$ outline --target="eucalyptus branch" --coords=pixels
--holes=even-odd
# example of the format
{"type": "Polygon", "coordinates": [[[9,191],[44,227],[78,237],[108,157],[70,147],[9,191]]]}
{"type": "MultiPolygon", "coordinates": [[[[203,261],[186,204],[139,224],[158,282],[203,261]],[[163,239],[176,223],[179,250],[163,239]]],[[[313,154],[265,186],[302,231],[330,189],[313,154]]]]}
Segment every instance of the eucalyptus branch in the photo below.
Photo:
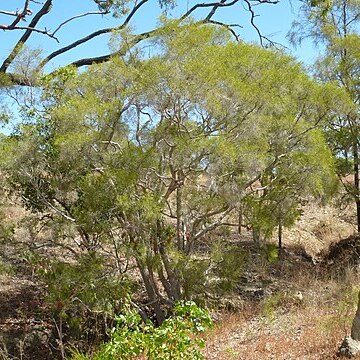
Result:
{"type": "Polygon", "coordinates": [[[180,17],[180,21],[181,21],[187,18],[196,10],[200,8],[207,8],[211,7],[213,8],[207,17],[209,17],[208,20],[213,16],[215,12],[218,7],[222,7],[231,6],[237,3],[240,0],[234,0],[229,3],[225,4],[226,0],[221,0],[221,1],[210,3],[200,3],[196,4],[180,17]]]}
{"type": "MultiPolygon", "coordinates": [[[[54,36],[54,34],[49,32],[46,28],[42,29],[32,28],[34,27],[20,26],[16,26],[10,29],[13,30],[24,30],[39,33],[47,36],[55,40],[59,43],[59,39],[58,38],[54,36]]],[[[0,30],[9,30],[9,28],[7,26],[3,25],[0,24],[0,30]]]]}
{"type": "MultiPolygon", "coordinates": [[[[247,5],[247,9],[250,13],[251,14],[250,21],[251,24],[253,28],[254,28],[258,35],[261,46],[264,46],[264,40],[266,40],[269,44],[273,45],[277,44],[267,37],[261,34],[261,32],[259,28],[256,24],[254,19],[258,16],[253,9],[253,7],[251,3],[251,0],[243,0],[246,4],[247,5]]],[[[264,0],[265,1],[259,0],[259,3],[265,3],[274,4],[278,3],[278,0],[271,1],[271,0],[268,1],[264,0]]]]}
{"type": "Polygon", "coordinates": [[[105,15],[109,13],[109,11],[106,11],[102,12],[89,12],[82,14],[77,15],[70,18],[60,24],[51,34],[53,36],[65,25],[74,20],[80,18],[85,17],[91,15],[105,15]]]}
{"type": "Polygon", "coordinates": [[[236,24],[227,24],[219,21],[209,20],[211,19],[207,20],[207,23],[218,25],[223,27],[231,33],[237,42],[240,42],[240,39],[238,35],[234,30],[233,27],[235,27],[244,28],[240,25],[236,24]]]}
{"type": "Polygon", "coordinates": [[[13,16],[17,17],[18,15],[18,13],[16,12],[12,12],[8,11],[0,10],[0,14],[4,15],[13,16]]]}
{"type": "MultiPolygon", "coordinates": [[[[126,27],[137,12],[140,8],[142,6],[150,0],[142,0],[136,5],[134,7],[121,25],[117,27],[106,28],[98,30],[72,43],[53,52],[44,58],[40,65],[41,68],[46,65],[49,61],[58,56],[66,52],[99,36],[105,34],[120,30],[126,27]]],[[[104,62],[109,60],[112,54],[101,57],[85,59],[83,59],[71,64],[77,67],[88,65],[90,65],[93,63],[99,63],[104,62]]]]}
{"type": "Polygon", "coordinates": [[[22,12],[16,15],[16,17],[12,24],[9,25],[8,28],[10,30],[14,28],[21,20],[25,18],[25,16],[29,14],[30,13],[28,9],[29,1],[30,0],[25,0],[24,8],[22,12]]]}
{"type": "Polygon", "coordinates": [[[218,227],[223,225],[223,221],[226,217],[228,215],[237,207],[235,206],[229,206],[221,215],[218,219],[209,225],[197,232],[192,239],[192,241],[193,241],[201,237],[207,233],[213,230],[218,227]]]}
{"type": "Polygon", "coordinates": [[[19,53],[23,46],[29,38],[34,31],[35,33],[36,26],[43,16],[50,12],[52,5],[52,0],[47,0],[39,11],[34,17],[30,23],[28,27],[28,28],[20,39],[15,46],[9,55],[4,61],[0,68],[0,72],[1,72],[5,73],[7,69],[12,62],[19,53]]]}

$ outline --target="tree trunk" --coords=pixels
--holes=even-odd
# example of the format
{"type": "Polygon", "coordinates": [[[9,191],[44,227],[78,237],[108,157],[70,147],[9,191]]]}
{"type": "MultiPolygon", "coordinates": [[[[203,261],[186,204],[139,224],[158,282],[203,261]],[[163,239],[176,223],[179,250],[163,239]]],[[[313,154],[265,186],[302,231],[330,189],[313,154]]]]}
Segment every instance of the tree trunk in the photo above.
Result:
{"type": "Polygon", "coordinates": [[[155,287],[156,285],[151,278],[151,277],[146,268],[146,266],[140,259],[136,257],[137,264],[142,278],[144,283],[145,287],[151,306],[153,309],[155,313],[156,319],[158,324],[161,325],[165,319],[165,315],[160,305],[160,300],[157,295],[156,292],[155,287]]]}
{"type": "Polygon", "coordinates": [[[282,224],[280,219],[278,226],[278,245],[279,249],[282,249],[282,224]]]}
{"type": "Polygon", "coordinates": [[[257,243],[261,242],[260,241],[260,233],[259,229],[258,229],[254,227],[252,229],[253,241],[257,243]]]}
{"type": "Polygon", "coordinates": [[[243,213],[241,205],[239,208],[238,215],[238,233],[240,236],[242,232],[243,218],[243,213]]]}
{"type": "Polygon", "coordinates": [[[184,225],[182,209],[182,190],[180,186],[176,189],[176,207],[177,227],[177,246],[179,251],[183,251],[184,249],[184,225]]]}
{"type": "Polygon", "coordinates": [[[160,253],[161,263],[160,267],[157,271],[160,280],[168,297],[172,301],[178,301],[181,297],[181,289],[179,281],[179,275],[178,277],[176,271],[173,267],[169,258],[166,247],[166,242],[162,237],[162,224],[158,219],[157,224],[157,250],[159,255],[160,253]]]}
{"type": "Polygon", "coordinates": [[[355,195],[356,208],[357,228],[358,232],[360,232],[360,190],[359,169],[359,151],[357,142],[357,138],[353,146],[353,150],[354,166],[353,171],[354,169],[354,175],[355,195]]]}
{"type": "MultiPolygon", "coordinates": [[[[164,269],[167,275],[168,284],[172,286],[166,287],[164,285],[165,291],[166,291],[168,296],[172,301],[176,301],[180,299],[181,297],[181,289],[179,281],[179,277],[177,275],[176,270],[172,267],[165,248],[162,244],[159,247],[160,257],[161,255],[162,264],[164,265],[164,269]]],[[[160,280],[165,279],[165,278],[162,273],[162,276],[160,276],[160,280]]]]}
{"type": "Polygon", "coordinates": [[[360,292],[359,290],[358,298],[358,302],[357,309],[354,320],[353,321],[351,332],[351,335],[352,339],[359,341],[360,341],[360,292]]]}

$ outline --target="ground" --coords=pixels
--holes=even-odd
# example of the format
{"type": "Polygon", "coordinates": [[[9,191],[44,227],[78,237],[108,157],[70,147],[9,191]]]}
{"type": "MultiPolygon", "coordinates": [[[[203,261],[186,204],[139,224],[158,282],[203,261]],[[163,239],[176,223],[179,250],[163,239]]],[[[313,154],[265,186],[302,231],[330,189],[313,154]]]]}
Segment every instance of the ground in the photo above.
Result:
{"type": "MultiPolygon", "coordinates": [[[[337,350],[344,336],[349,334],[359,282],[359,278],[357,274],[358,258],[357,248],[359,239],[355,236],[349,237],[355,231],[347,212],[341,212],[334,206],[323,206],[311,204],[304,207],[304,214],[295,227],[284,232],[284,249],[273,262],[264,260],[264,248],[251,242],[248,234],[233,237],[238,245],[250,253],[250,259],[244,269],[242,278],[231,297],[221,299],[222,309],[213,313],[216,326],[206,334],[207,341],[203,353],[208,360],[256,359],[335,359],[337,350]]],[[[40,360],[61,358],[59,350],[61,346],[57,340],[59,330],[46,305],[44,288],[31,271],[22,266],[23,260],[8,243],[3,249],[0,272],[0,359],[40,360]]]]}

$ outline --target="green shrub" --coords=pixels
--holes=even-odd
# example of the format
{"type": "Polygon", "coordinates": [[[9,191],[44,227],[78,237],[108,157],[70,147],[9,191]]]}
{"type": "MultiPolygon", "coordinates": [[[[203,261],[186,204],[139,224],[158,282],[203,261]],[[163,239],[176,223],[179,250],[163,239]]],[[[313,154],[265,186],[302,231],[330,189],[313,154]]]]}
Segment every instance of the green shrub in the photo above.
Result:
{"type": "Polygon", "coordinates": [[[273,263],[278,261],[279,259],[279,249],[277,245],[275,244],[269,243],[265,245],[264,250],[266,258],[269,261],[267,262],[273,263]]]}
{"type": "Polygon", "coordinates": [[[211,257],[213,264],[212,273],[218,280],[215,291],[220,294],[227,293],[233,290],[236,285],[238,284],[243,271],[244,266],[247,260],[247,253],[237,245],[230,244],[230,245],[223,242],[219,242],[213,246],[212,250],[211,257]]]}
{"type": "Polygon", "coordinates": [[[46,285],[47,289],[46,301],[53,314],[54,318],[63,328],[64,337],[63,341],[68,342],[67,338],[77,344],[82,343],[84,351],[93,344],[97,344],[104,340],[107,328],[112,326],[115,316],[122,308],[128,295],[132,290],[132,284],[126,276],[120,277],[110,273],[105,261],[99,254],[85,254],[76,261],[72,263],[44,258],[36,255],[28,256],[29,261],[34,267],[37,274],[46,285]]]}
{"type": "Polygon", "coordinates": [[[14,266],[10,264],[5,262],[0,259],[0,275],[8,275],[10,276],[15,274],[15,270],[14,266]]]}
{"type": "Polygon", "coordinates": [[[124,360],[129,360],[139,358],[151,360],[199,360],[204,359],[199,349],[204,346],[204,339],[195,337],[213,324],[207,311],[199,307],[194,302],[179,302],[174,309],[174,314],[163,322],[162,326],[156,327],[151,322],[143,323],[137,311],[128,307],[124,314],[117,317],[117,326],[112,330],[110,341],[102,345],[100,351],[91,356],[86,357],[75,350],[72,353],[72,360],[83,360],[87,359],[98,360],[111,360],[115,359],[124,360]]]}

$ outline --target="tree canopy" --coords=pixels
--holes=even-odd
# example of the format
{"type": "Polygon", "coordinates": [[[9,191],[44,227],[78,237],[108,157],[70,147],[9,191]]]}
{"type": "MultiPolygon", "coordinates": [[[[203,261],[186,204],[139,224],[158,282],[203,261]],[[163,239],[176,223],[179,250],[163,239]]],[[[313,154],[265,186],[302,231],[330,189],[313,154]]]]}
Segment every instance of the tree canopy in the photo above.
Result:
{"type": "Polygon", "coordinates": [[[161,306],[202,292],[208,261],[197,267],[198,278],[189,277],[188,272],[195,271],[193,253],[199,240],[212,231],[230,222],[234,213],[240,208],[245,209],[246,220],[264,237],[269,237],[278,224],[291,225],[298,216],[298,205],[304,195],[323,196],[334,189],[332,158],[320,129],[322,123],[346,106],[346,98],[336,86],[317,84],[309,78],[294,59],[279,52],[232,41],[226,29],[190,23],[183,27],[171,21],[163,24],[162,31],[152,39],[159,53],[149,58],[137,52],[124,57],[115,56],[106,63],[92,65],[86,72],[78,72],[73,65],[41,78],[42,91],[34,92],[23,108],[24,122],[18,124],[13,134],[2,141],[2,158],[11,188],[20,196],[26,206],[46,220],[46,226],[56,230],[56,238],[73,239],[75,252],[95,251],[113,243],[114,257],[121,249],[136,262],[159,322],[165,320],[161,306]],[[167,296],[160,295],[158,277],[167,296]]]}
{"type": "Polygon", "coordinates": [[[323,82],[333,82],[347,93],[352,103],[352,109],[326,124],[325,128],[328,142],[334,154],[337,158],[339,177],[342,181],[349,199],[356,203],[357,211],[357,227],[360,232],[360,206],[359,153],[359,87],[360,55],[359,51],[360,41],[359,21],[360,13],[360,5],[358,1],[346,0],[335,0],[337,1],[305,2],[302,8],[303,20],[296,23],[292,34],[293,40],[301,41],[302,38],[310,36],[317,42],[324,46],[324,53],[318,58],[314,67],[316,77],[323,82]],[[348,174],[352,174],[353,182],[345,179],[348,174]],[[301,24],[306,24],[300,30],[301,24]]]}
{"type": "MultiPolygon", "coordinates": [[[[236,37],[236,26],[240,26],[241,18],[239,14],[239,24],[228,24],[215,19],[217,13],[224,8],[232,7],[241,14],[243,4],[250,14],[251,24],[257,31],[261,41],[270,40],[263,36],[256,25],[254,6],[262,3],[276,4],[279,0],[227,0],[194,2],[190,5],[180,4],[173,0],[147,0],[135,1],[131,0],[107,1],[87,0],[83,12],[78,13],[78,6],[71,6],[68,18],[58,20],[51,17],[54,8],[59,5],[60,1],[50,0],[42,2],[27,0],[19,1],[9,7],[0,10],[0,16],[2,20],[0,27],[4,32],[5,36],[8,31],[22,33],[14,46],[5,57],[0,67],[0,73],[5,74],[13,82],[24,85],[31,85],[31,80],[25,74],[10,70],[15,60],[25,52],[27,44],[31,42],[31,38],[37,35],[52,39],[57,48],[45,55],[38,55],[33,65],[37,71],[41,71],[50,62],[80,46],[90,44],[92,40],[104,35],[122,31],[127,31],[132,28],[135,17],[144,16],[143,12],[149,5],[158,6],[158,16],[167,14],[173,9],[179,24],[191,17],[196,18],[198,23],[209,23],[227,28],[236,37]],[[96,17],[97,28],[67,44],[61,40],[65,31],[73,31],[77,21],[89,16],[96,17]],[[115,20],[115,25],[106,28],[104,18],[106,16],[113,16],[115,20]]],[[[84,58],[80,57],[70,61],[75,67],[80,67],[109,60],[114,53],[110,52],[103,55],[94,53],[92,57],[84,58]]],[[[156,27],[145,32],[132,34],[128,41],[133,45],[143,41],[155,35],[160,29],[156,27]]],[[[35,53],[29,56],[34,57],[35,53]]]]}

